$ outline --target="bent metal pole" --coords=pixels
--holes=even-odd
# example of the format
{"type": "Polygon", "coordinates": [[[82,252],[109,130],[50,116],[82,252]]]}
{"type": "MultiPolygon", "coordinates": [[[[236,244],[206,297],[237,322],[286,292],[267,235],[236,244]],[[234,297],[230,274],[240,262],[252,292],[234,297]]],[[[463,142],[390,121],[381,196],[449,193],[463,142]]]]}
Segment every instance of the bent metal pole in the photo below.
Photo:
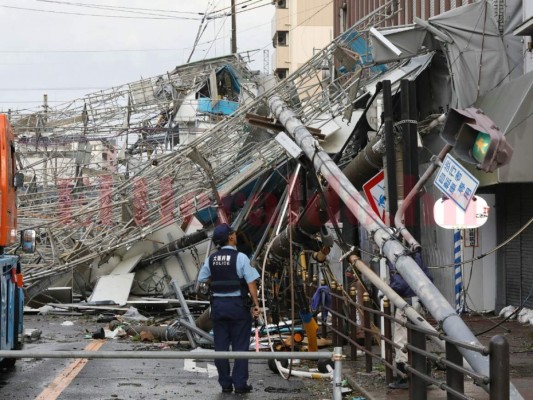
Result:
{"type": "MultiPolygon", "coordinates": [[[[448,302],[409,255],[405,248],[392,234],[389,228],[385,226],[363,197],[346,177],[325,151],[322,150],[317,141],[302,123],[279,96],[271,96],[268,101],[269,107],[273,114],[285,128],[311,162],[316,171],[320,172],[353,215],[357,218],[361,225],[367,230],[388,260],[394,264],[401,275],[417,295],[430,313],[439,323],[450,338],[478,345],[482,345],[448,302]]],[[[459,351],[468,362],[474,371],[489,376],[489,358],[474,351],[460,347],[459,351]]],[[[512,399],[524,399],[511,383],[510,390],[512,399]]]]}
{"type": "MultiPolygon", "coordinates": [[[[354,255],[349,255],[348,260],[349,264],[356,268],[378,289],[398,308],[402,310],[411,322],[421,328],[437,333],[436,329],[430,324],[403,298],[399,295],[362,260],[358,257],[354,255]]],[[[443,341],[434,336],[430,335],[429,338],[443,351],[445,351],[445,345],[443,341]]]]}

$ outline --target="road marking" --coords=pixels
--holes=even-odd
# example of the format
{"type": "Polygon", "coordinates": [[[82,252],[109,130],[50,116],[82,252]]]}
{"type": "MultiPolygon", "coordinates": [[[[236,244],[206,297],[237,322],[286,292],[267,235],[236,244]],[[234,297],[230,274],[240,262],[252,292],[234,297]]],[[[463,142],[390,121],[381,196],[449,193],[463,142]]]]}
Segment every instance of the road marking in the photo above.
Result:
{"type": "Polygon", "coordinates": [[[184,359],[184,369],[185,371],[202,373],[207,373],[209,378],[213,377],[218,376],[218,373],[215,366],[212,364],[207,363],[207,368],[199,367],[196,364],[195,360],[193,359],[184,359]]]}
{"type": "MultiPolygon", "coordinates": [[[[84,367],[88,361],[88,359],[76,359],[69,365],[37,396],[35,400],[56,400],[62,392],[66,389],[84,367]]],[[[98,351],[100,347],[102,347],[105,342],[104,340],[94,340],[86,346],[85,351],[98,351]]]]}

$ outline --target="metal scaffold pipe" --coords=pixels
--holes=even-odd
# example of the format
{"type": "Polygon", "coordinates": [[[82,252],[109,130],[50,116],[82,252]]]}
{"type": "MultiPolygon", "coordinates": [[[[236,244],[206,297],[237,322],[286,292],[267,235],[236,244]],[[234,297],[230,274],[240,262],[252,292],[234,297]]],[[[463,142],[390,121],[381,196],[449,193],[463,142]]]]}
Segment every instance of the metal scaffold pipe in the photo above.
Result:
{"type": "MultiPolygon", "coordinates": [[[[318,233],[323,225],[330,219],[330,213],[334,214],[338,212],[341,205],[338,199],[338,195],[331,186],[326,187],[323,196],[316,195],[310,200],[309,204],[299,217],[296,225],[289,225],[278,235],[272,241],[270,255],[275,259],[280,259],[287,258],[289,251],[291,239],[293,243],[310,247],[315,244],[309,239],[312,235],[318,233]],[[328,204],[329,214],[324,204],[328,204]]],[[[353,185],[360,186],[377,173],[383,164],[383,157],[379,150],[374,149],[374,145],[381,140],[378,136],[367,144],[349,164],[344,167],[340,176],[349,180],[353,185]]]]}
{"type": "MultiPolygon", "coordinates": [[[[372,210],[368,203],[332,160],[327,153],[323,151],[316,140],[304,125],[286,105],[284,101],[278,96],[271,96],[268,101],[269,107],[273,114],[286,129],[307,157],[312,162],[314,167],[326,180],[349,210],[358,220],[363,228],[367,230],[388,260],[394,264],[401,275],[417,295],[430,313],[439,323],[444,331],[450,338],[475,345],[482,345],[449,303],[409,255],[409,252],[372,210]]],[[[462,355],[476,372],[489,376],[489,358],[469,349],[458,348],[462,355]]],[[[512,399],[524,399],[511,383],[510,390],[512,399]]]]}
{"type": "MultiPolygon", "coordinates": [[[[424,329],[437,333],[435,329],[408,303],[389,286],[365,263],[358,257],[353,255],[352,255],[347,259],[351,265],[356,268],[375,286],[397,307],[403,310],[407,317],[416,325],[424,329]]],[[[433,336],[428,336],[441,350],[445,351],[445,345],[443,341],[433,336]]]]}
{"type": "Polygon", "coordinates": [[[261,359],[265,360],[274,359],[303,359],[308,360],[329,359],[333,360],[338,352],[265,352],[201,351],[188,352],[180,351],[89,351],[85,350],[69,351],[45,351],[23,350],[0,350],[0,358],[15,358],[19,359],[26,358],[69,358],[92,359],[261,359]]]}

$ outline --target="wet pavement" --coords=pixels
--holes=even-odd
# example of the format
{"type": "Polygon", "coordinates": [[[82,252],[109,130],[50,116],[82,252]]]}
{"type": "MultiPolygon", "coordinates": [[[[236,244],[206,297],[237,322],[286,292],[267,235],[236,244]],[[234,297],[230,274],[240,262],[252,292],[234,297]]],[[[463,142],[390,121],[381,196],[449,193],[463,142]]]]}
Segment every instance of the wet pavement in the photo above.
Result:
{"type": "MultiPolygon", "coordinates": [[[[250,360],[250,382],[255,389],[248,395],[222,394],[217,382],[215,369],[212,360],[124,359],[92,359],[78,371],[76,376],[64,387],[56,398],[60,400],[72,399],[83,400],[109,400],[144,399],[167,400],[179,398],[222,399],[238,397],[260,399],[324,400],[332,398],[332,382],[328,380],[319,380],[295,377],[285,379],[270,370],[265,360],[250,360]]],[[[100,351],[164,351],[168,349],[175,350],[179,344],[135,342],[132,338],[92,340],[90,335],[104,325],[96,322],[95,316],[41,315],[27,315],[25,319],[25,328],[42,330],[41,338],[34,340],[29,338],[23,349],[41,351],[73,351],[84,350],[90,343],[101,342],[100,351]]],[[[493,329],[478,336],[482,344],[487,344],[493,335],[503,335],[509,340],[511,380],[524,399],[533,399],[533,326],[520,324],[516,321],[501,322],[501,318],[465,315],[464,319],[474,333],[493,329]]],[[[19,359],[14,370],[2,372],[0,376],[0,398],[49,400],[41,393],[58,382],[66,382],[73,359],[19,359]]],[[[365,361],[363,356],[354,361],[348,359],[343,364],[343,377],[346,392],[351,387],[352,391],[344,395],[343,399],[390,400],[409,399],[409,390],[388,390],[383,366],[374,361],[373,373],[365,373],[365,361]]],[[[470,380],[465,380],[465,394],[474,399],[488,399],[489,395],[470,380]]],[[[447,399],[446,392],[432,385],[428,390],[428,399],[447,399]]],[[[313,367],[312,362],[303,362],[294,369],[305,370],[313,367]]],[[[444,378],[443,371],[434,371],[434,376],[444,378]]],[[[349,348],[345,347],[344,354],[349,354],[349,348]]],[[[181,347],[185,351],[190,351],[189,347],[181,347]]]]}
{"type": "MultiPolygon", "coordinates": [[[[533,399],[533,326],[522,324],[515,320],[503,322],[503,318],[488,316],[463,314],[463,318],[474,334],[491,329],[477,337],[483,345],[488,345],[491,337],[495,335],[504,335],[509,342],[510,354],[510,368],[511,382],[524,399],[533,399]]],[[[365,373],[365,362],[363,356],[360,360],[344,362],[344,376],[359,395],[368,400],[409,400],[409,390],[389,389],[385,381],[385,374],[382,366],[374,364],[373,372],[365,373]]],[[[466,379],[464,385],[466,395],[474,399],[489,399],[489,395],[470,379],[466,379]]],[[[429,386],[426,398],[433,400],[446,399],[448,393],[435,386],[429,386]]],[[[434,377],[442,377],[445,381],[444,372],[433,370],[434,377]]]]}
{"type": "MultiPolygon", "coordinates": [[[[79,359],[65,358],[41,359],[29,358],[17,360],[14,370],[5,370],[0,373],[0,399],[75,400],[169,400],[178,398],[203,400],[212,399],[248,398],[274,400],[280,399],[300,400],[332,398],[332,380],[315,380],[307,378],[292,377],[288,380],[271,371],[266,360],[249,360],[250,382],[253,386],[252,392],[244,395],[221,393],[213,360],[181,359],[90,359],[84,365],[79,359]]],[[[87,350],[90,345],[93,351],[145,351],[162,352],[177,349],[190,352],[191,348],[178,343],[156,342],[140,342],[128,337],[121,339],[92,339],[92,335],[106,324],[95,323],[96,316],[40,315],[25,315],[25,329],[40,329],[42,333],[39,339],[29,340],[24,346],[24,351],[76,351],[87,350]]],[[[303,368],[304,361],[294,368],[303,368]]]]}

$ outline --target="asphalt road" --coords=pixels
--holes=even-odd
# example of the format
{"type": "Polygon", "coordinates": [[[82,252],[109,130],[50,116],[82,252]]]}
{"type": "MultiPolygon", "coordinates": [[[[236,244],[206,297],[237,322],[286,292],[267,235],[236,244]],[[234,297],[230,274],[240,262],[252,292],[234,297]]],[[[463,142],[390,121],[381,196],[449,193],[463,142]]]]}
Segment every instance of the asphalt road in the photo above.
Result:
{"type": "MultiPolygon", "coordinates": [[[[332,381],[293,377],[287,380],[270,370],[265,360],[250,360],[250,382],[254,388],[252,393],[244,395],[222,394],[217,381],[217,373],[212,360],[122,359],[100,359],[82,360],[69,358],[61,359],[40,359],[30,358],[17,360],[14,369],[2,371],[0,377],[0,399],[72,400],[115,400],[136,399],[167,400],[179,398],[190,399],[225,399],[238,398],[271,399],[332,399],[332,381]]],[[[175,344],[134,342],[131,338],[94,340],[90,335],[106,324],[96,323],[96,316],[46,315],[25,315],[25,329],[40,329],[42,333],[39,339],[25,341],[24,350],[33,351],[78,351],[82,350],[103,351],[155,351],[176,350],[175,344]]]]}

